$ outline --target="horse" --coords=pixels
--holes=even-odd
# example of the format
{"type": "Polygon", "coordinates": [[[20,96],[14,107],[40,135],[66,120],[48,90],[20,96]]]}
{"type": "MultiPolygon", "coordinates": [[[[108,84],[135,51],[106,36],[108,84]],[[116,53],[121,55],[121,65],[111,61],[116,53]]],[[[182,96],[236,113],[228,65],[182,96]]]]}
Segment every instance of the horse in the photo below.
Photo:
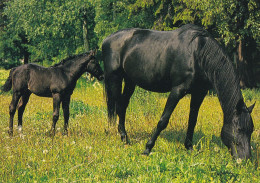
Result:
{"type": "Polygon", "coordinates": [[[50,133],[51,137],[55,135],[55,127],[59,117],[60,103],[62,106],[64,117],[64,128],[63,135],[68,135],[69,108],[70,100],[77,81],[83,73],[88,72],[95,76],[98,80],[102,80],[104,77],[103,72],[99,64],[95,59],[95,51],[91,51],[83,54],[71,56],[63,60],[59,63],[47,68],[36,64],[31,63],[22,65],[14,68],[10,70],[9,76],[5,83],[2,87],[2,91],[6,92],[11,90],[13,88],[12,100],[9,107],[10,120],[9,123],[9,130],[8,132],[11,137],[13,134],[13,121],[14,115],[16,111],[16,106],[18,109],[18,132],[22,132],[22,121],[23,113],[28,102],[29,98],[32,93],[38,96],[43,97],[53,97],[53,121],[50,133]]]}
{"type": "Polygon", "coordinates": [[[125,128],[125,116],[129,101],[137,85],[138,86],[149,91],[163,93],[170,92],[163,112],[157,126],[154,130],[151,137],[146,144],[146,148],[143,154],[149,155],[161,131],[165,129],[169,123],[169,119],[179,100],[187,94],[191,95],[190,109],[187,132],[185,142],[185,147],[189,150],[193,148],[192,144],[193,134],[197,119],[199,109],[209,89],[214,88],[217,94],[224,114],[224,123],[221,132],[221,138],[223,143],[230,149],[234,158],[251,158],[251,148],[250,143],[251,137],[254,127],[252,119],[250,114],[253,110],[254,104],[247,108],[244,102],[239,83],[239,79],[229,57],[218,43],[207,31],[200,27],[192,24],[188,24],[172,31],[162,31],[134,28],[121,30],[112,34],[105,39],[102,44],[102,51],[104,66],[104,76],[105,92],[108,114],[108,119],[110,124],[116,123],[117,115],[119,118],[118,131],[123,142],[130,143],[125,128]],[[124,87],[121,86],[124,81],[124,87]]]}

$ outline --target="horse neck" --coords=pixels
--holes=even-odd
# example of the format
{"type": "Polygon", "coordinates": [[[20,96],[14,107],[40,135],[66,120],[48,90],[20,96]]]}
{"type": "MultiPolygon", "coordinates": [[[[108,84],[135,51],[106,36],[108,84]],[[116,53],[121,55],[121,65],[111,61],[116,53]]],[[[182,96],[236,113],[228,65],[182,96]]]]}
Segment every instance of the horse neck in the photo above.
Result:
{"type": "Polygon", "coordinates": [[[216,91],[224,114],[224,121],[230,121],[229,119],[233,116],[234,112],[239,101],[243,100],[243,97],[240,89],[239,82],[234,72],[234,71],[233,67],[224,66],[222,70],[216,71],[213,75],[213,84],[214,88],[216,91]]]}
{"type": "Polygon", "coordinates": [[[234,68],[231,62],[220,46],[216,42],[216,41],[212,39],[208,39],[201,51],[201,60],[199,63],[200,67],[204,70],[206,75],[216,91],[224,114],[224,122],[229,120],[233,115],[235,109],[238,103],[243,97],[240,89],[238,77],[236,76],[234,68]]]}
{"type": "Polygon", "coordinates": [[[63,67],[66,72],[67,70],[67,74],[73,79],[76,79],[77,80],[85,71],[84,67],[86,67],[87,61],[85,59],[79,58],[77,60],[71,61],[71,62],[64,65],[63,67]]]}

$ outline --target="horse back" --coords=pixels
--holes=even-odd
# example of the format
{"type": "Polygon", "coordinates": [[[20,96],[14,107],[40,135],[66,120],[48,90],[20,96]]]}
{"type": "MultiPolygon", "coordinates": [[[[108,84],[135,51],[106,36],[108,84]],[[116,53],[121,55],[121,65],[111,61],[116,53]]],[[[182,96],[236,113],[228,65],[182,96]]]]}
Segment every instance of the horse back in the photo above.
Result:
{"type": "Polygon", "coordinates": [[[143,29],[130,29],[117,32],[108,37],[104,42],[102,47],[105,70],[105,75],[109,74],[117,70],[122,70],[133,81],[138,85],[148,90],[160,92],[167,92],[175,85],[179,85],[183,80],[183,78],[194,76],[195,68],[195,60],[193,54],[194,49],[191,45],[191,43],[196,37],[196,32],[192,29],[185,29],[181,28],[173,31],[158,31],[143,29]]]}

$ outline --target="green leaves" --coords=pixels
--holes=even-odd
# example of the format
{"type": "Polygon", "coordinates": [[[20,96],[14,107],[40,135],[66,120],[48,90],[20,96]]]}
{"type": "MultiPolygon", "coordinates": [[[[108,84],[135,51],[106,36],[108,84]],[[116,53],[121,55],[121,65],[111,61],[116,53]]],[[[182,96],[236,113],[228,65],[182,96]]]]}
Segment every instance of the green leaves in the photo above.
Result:
{"type": "Polygon", "coordinates": [[[94,28],[95,24],[93,23],[95,14],[94,9],[90,2],[85,0],[73,1],[66,0],[60,1],[54,1],[46,0],[42,1],[32,0],[17,0],[15,1],[9,1],[6,5],[4,12],[7,17],[8,21],[5,31],[6,39],[13,41],[15,37],[21,33],[25,35],[28,40],[28,48],[31,55],[31,60],[44,59],[48,59],[61,54],[65,54],[64,56],[74,54],[77,50],[81,52],[83,51],[83,22],[85,19],[89,22],[88,31],[91,37],[88,37],[92,47],[95,47],[96,42],[95,39],[94,28]]]}

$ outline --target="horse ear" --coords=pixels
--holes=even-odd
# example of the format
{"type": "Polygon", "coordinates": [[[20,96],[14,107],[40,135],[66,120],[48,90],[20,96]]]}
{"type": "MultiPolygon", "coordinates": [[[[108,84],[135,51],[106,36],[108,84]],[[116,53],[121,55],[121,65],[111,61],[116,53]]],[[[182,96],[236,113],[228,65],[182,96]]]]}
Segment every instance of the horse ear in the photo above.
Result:
{"type": "Polygon", "coordinates": [[[254,104],[249,107],[248,108],[249,113],[252,113],[252,111],[254,107],[256,102],[254,104]]]}
{"type": "Polygon", "coordinates": [[[237,109],[238,114],[241,114],[244,106],[244,102],[243,99],[240,99],[237,104],[236,107],[236,111],[237,109]]]}

